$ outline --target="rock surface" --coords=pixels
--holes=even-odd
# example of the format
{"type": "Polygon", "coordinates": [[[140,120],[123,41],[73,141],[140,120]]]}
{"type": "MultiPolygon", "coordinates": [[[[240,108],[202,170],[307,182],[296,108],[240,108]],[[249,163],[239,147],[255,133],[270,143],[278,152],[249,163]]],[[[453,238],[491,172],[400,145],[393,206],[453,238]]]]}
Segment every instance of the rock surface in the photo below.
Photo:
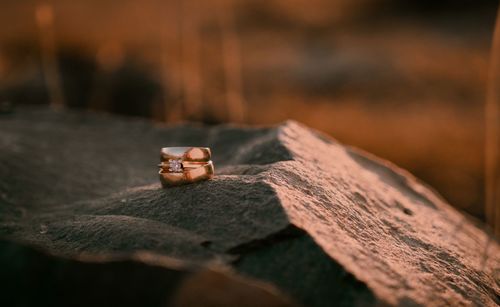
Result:
{"type": "MultiPolygon", "coordinates": [[[[77,268],[63,271],[65,278],[77,284],[93,274],[119,280],[125,292],[133,285],[140,294],[148,292],[149,283],[134,281],[133,271],[158,281],[150,291],[156,299],[162,284],[166,291],[152,306],[175,301],[180,297],[193,298],[190,293],[215,293],[222,300],[239,290],[222,291],[204,275],[213,264],[234,269],[234,273],[208,273],[223,277],[226,285],[240,285],[261,306],[284,306],[292,304],[286,296],[303,306],[402,305],[494,306],[500,303],[500,249],[497,241],[479,226],[454,209],[431,190],[406,172],[387,162],[355,149],[344,146],[330,138],[294,122],[270,128],[247,128],[228,126],[205,127],[193,125],[155,126],[148,122],[87,113],[61,112],[28,108],[0,118],[0,234],[4,239],[0,253],[2,283],[12,279],[19,284],[18,290],[40,295],[48,301],[66,288],[58,279],[58,268],[77,268]],[[161,189],[156,172],[160,146],[211,146],[217,175],[214,180],[168,189],[161,189]],[[37,283],[22,283],[29,276],[35,281],[42,272],[50,272],[43,282],[58,285],[37,293],[37,283]],[[155,265],[147,264],[136,256],[144,250],[155,265]],[[126,264],[101,259],[117,254],[126,264]],[[92,256],[84,261],[79,258],[82,254],[92,256]],[[35,246],[40,252],[24,245],[35,246]]],[[[107,283],[96,291],[109,302],[135,303],[107,283]]],[[[57,302],[64,305],[87,290],[81,287],[81,293],[71,287],[72,298],[57,302]]],[[[204,305],[196,299],[179,305],[204,305]]],[[[15,299],[15,291],[6,291],[6,299],[15,299]]]]}

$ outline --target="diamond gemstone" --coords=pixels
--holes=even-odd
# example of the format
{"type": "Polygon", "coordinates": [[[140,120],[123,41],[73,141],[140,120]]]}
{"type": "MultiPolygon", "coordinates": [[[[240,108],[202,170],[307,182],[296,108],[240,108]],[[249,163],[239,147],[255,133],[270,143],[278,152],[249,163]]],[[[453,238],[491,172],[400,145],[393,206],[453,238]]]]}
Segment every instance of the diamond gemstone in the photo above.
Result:
{"type": "Polygon", "coordinates": [[[172,172],[182,172],[182,161],[180,160],[169,160],[169,171],[172,172]]]}

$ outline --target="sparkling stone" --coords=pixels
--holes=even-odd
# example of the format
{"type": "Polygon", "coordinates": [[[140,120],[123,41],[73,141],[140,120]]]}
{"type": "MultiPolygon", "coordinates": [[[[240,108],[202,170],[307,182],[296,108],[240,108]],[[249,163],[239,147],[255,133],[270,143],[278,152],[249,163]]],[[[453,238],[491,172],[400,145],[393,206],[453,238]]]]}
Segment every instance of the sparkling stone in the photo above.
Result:
{"type": "Polygon", "coordinates": [[[180,160],[169,160],[169,171],[172,172],[182,172],[182,161],[180,160]]]}

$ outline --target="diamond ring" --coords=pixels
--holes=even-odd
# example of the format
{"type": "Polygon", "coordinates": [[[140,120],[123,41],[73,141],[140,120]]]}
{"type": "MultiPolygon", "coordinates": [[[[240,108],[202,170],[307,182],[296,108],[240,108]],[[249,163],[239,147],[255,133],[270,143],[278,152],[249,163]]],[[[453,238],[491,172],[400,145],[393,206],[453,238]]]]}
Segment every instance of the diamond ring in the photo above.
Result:
{"type": "Polygon", "coordinates": [[[175,186],[209,179],[214,176],[214,168],[213,163],[211,160],[211,152],[209,148],[203,147],[166,147],[161,149],[161,162],[159,165],[159,176],[163,187],[175,186]]]}

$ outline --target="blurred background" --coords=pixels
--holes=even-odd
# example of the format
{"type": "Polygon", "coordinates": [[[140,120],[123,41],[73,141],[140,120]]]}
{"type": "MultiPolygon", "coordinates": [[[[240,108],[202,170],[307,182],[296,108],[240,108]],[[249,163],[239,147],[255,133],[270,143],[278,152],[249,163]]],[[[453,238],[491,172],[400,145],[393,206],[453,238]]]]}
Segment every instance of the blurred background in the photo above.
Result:
{"type": "Polygon", "coordinates": [[[404,167],[434,187],[451,203],[478,218],[484,219],[484,108],[490,51],[498,1],[366,0],[126,0],[32,1],[1,0],[0,9],[0,112],[12,112],[20,104],[50,104],[55,107],[77,108],[148,118],[161,122],[200,121],[209,124],[232,122],[251,124],[275,124],[290,118],[325,132],[342,142],[360,147],[404,167]]]}

